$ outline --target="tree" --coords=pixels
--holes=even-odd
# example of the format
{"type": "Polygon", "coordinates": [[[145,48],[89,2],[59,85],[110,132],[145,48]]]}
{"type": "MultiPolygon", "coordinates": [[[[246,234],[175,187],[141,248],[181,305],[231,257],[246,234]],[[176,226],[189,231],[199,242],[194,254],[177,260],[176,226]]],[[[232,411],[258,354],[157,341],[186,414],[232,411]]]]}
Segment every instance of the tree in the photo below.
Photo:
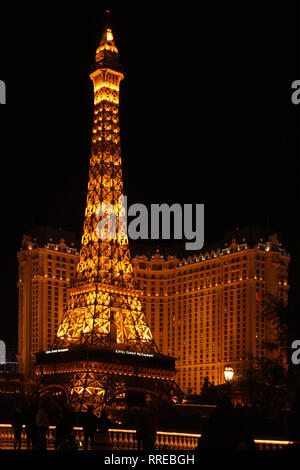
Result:
{"type": "Polygon", "coordinates": [[[279,409],[285,406],[286,404],[288,394],[287,385],[287,370],[279,362],[263,358],[264,359],[256,359],[252,364],[245,372],[242,376],[239,381],[238,387],[242,394],[245,402],[249,405],[251,405],[266,409],[270,407],[279,409]]]}
{"type": "Polygon", "coordinates": [[[274,335],[271,341],[263,343],[267,351],[276,351],[279,353],[281,352],[286,359],[288,358],[289,350],[290,347],[289,342],[289,321],[291,314],[290,310],[290,305],[280,300],[276,297],[269,294],[264,305],[263,313],[265,317],[273,326],[274,335]]]}

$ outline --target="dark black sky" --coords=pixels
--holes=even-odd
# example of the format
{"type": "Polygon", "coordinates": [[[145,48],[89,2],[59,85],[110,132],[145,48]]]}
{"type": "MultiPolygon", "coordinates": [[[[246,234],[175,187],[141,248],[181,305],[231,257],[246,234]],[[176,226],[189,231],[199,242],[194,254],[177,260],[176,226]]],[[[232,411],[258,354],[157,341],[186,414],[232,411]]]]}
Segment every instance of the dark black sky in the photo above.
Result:
{"type": "MultiPolygon", "coordinates": [[[[2,16],[0,37],[1,41],[0,79],[7,83],[7,104],[0,109],[0,149],[2,168],[1,200],[2,204],[2,295],[1,318],[16,319],[17,275],[16,255],[24,230],[36,225],[58,226],[81,233],[87,185],[93,104],[92,87],[89,73],[103,28],[106,7],[112,10],[111,24],[124,68],[125,79],[122,83],[120,110],[124,183],[129,202],[205,203],[205,240],[220,240],[226,230],[243,225],[269,223],[273,228],[282,231],[292,245],[299,212],[297,196],[299,169],[297,107],[291,104],[291,82],[300,78],[298,67],[299,50],[297,46],[298,16],[295,3],[280,2],[263,5],[260,1],[228,2],[206,2],[195,10],[193,1],[179,8],[173,3],[161,5],[146,1],[134,8],[129,1],[121,9],[116,2],[71,4],[67,10],[52,5],[31,8],[27,5],[9,10],[2,16]]],[[[14,321],[3,321],[0,335],[11,343],[15,337],[14,321]]]]}

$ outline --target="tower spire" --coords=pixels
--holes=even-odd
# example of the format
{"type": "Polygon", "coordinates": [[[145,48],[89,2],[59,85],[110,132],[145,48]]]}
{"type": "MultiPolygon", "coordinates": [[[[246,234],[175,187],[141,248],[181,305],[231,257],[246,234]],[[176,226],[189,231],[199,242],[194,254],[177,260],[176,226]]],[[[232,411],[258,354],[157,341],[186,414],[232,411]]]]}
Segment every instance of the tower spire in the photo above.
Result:
{"type": "Polygon", "coordinates": [[[105,25],[102,34],[99,46],[96,51],[95,63],[93,67],[94,70],[100,67],[105,68],[111,68],[118,71],[122,72],[122,68],[119,61],[118,49],[117,48],[114,41],[114,36],[110,24],[110,10],[106,10],[106,16],[105,25]]]}

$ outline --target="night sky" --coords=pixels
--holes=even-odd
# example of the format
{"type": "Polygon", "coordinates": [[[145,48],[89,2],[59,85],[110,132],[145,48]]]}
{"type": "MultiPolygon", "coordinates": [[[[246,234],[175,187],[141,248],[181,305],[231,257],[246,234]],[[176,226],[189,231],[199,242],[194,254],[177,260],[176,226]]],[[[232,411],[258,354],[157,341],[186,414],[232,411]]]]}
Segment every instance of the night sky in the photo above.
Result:
{"type": "Polygon", "coordinates": [[[284,234],[291,251],[297,236],[299,208],[299,155],[297,151],[299,109],[291,103],[291,82],[300,78],[296,4],[263,4],[258,1],[236,2],[209,2],[195,9],[192,2],[178,8],[174,2],[163,6],[155,2],[144,2],[135,9],[129,1],[121,9],[116,2],[71,4],[67,10],[52,5],[34,8],[26,4],[1,14],[0,51],[0,79],[5,81],[7,89],[7,104],[0,107],[0,150],[2,169],[1,201],[2,207],[1,253],[2,257],[1,338],[13,345],[17,340],[17,265],[16,256],[24,231],[38,225],[61,227],[81,234],[87,188],[93,106],[92,84],[89,73],[105,22],[105,8],[111,8],[111,25],[124,69],[125,79],[121,85],[120,110],[124,187],[130,203],[205,203],[205,241],[221,240],[225,231],[250,224],[268,225],[284,234]]]}

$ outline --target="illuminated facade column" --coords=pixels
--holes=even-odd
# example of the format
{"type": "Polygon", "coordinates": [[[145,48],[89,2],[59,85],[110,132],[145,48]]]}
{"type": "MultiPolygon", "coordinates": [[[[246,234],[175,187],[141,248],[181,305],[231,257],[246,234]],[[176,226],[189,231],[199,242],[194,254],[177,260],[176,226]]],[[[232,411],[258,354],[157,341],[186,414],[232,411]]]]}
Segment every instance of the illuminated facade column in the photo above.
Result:
{"type": "Polygon", "coordinates": [[[74,277],[78,258],[75,235],[68,232],[42,227],[32,231],[31,235],[24,235],[18,257],[19,268],[18,291],[18,353],[19,371],[27,377],[32,377],[33,372],[34,356],[37,352],[49,348],[53,341],[62,317],[63,311],[67,301],[67,288],[74,277]]]}

